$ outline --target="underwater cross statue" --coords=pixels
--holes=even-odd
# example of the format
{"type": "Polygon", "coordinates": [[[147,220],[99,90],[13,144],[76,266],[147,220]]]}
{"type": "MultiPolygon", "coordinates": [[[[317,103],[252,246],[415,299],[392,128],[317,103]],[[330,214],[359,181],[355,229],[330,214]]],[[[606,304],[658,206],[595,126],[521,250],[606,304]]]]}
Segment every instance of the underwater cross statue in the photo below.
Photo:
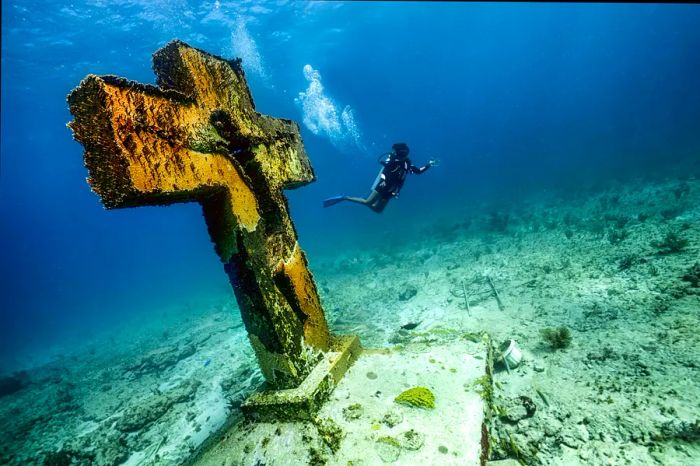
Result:
{"type": "Polygon", "coordinates": [[[329,350],[331,338],[315,284],[299,244],[282,190],[301,186],[314,180],[315,176],[303,146],[297,124],[290,120],[278,119],[257,113],[239,59],[230,61],[209,54],[179,41],[173,41],[155,53],[152,60],[158,86],[144,85],[118,77],[89,75],[68,96],[69,109],[75,118],[69,125],[76,140],[83,144],[85,164],[89,172],[88,182],[108,209],[195,201],[201,203],[209,233],[233,288],[253,347],[265,379],[273,389],[297,387],[316,365],[321,353],[329,350]]]}

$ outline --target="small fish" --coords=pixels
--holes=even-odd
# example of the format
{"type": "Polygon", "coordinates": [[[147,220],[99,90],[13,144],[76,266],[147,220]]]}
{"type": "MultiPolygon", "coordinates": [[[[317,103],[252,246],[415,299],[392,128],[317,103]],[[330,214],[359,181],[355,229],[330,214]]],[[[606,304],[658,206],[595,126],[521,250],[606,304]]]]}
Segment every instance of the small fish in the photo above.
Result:
{"type": "Polygon", "coordinates": [[[207,358],[209,359],[206,359],[204,363],[204,367],[206,367],[211,363],[211,359],[207,358]]]}
{"type": "Polygon", "coordinates": [[[401,329],[409,330],[413,330],[414,329],[419,325],[420,325],[421,321],[417,322],[411,322],[401,326],[401,329]]]}

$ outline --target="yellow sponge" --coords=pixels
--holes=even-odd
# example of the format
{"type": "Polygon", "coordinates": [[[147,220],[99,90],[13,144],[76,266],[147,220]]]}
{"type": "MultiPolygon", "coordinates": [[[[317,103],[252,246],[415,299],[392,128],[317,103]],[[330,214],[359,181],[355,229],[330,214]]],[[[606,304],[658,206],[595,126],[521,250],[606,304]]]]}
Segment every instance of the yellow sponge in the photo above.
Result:
{"type": "Polygon", "coordinates": [[[425,387],[419,386],[408,389],[396,397],[394,401],[397,403],[409,406],[429,409],[433,409],[435,406],[435,397],[431,390],[425,387]]]}

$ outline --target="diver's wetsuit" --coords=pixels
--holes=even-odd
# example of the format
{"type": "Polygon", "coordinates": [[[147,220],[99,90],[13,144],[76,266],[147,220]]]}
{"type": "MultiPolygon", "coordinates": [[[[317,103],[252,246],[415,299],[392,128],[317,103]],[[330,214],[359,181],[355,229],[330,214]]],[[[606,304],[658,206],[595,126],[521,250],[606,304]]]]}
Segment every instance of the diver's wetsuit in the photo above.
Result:
{"type": "Polygon", "coordinates": [[[413,166],[409,158],[399,159],[390,156],[380,162],[384,167],[381,173],[379,182],[374,189],[384,198],[397,197],[405,181],[407,175],[409,171],[416,174],[421,174],[431,167],[428,165],[421,167],[413,166]]]}

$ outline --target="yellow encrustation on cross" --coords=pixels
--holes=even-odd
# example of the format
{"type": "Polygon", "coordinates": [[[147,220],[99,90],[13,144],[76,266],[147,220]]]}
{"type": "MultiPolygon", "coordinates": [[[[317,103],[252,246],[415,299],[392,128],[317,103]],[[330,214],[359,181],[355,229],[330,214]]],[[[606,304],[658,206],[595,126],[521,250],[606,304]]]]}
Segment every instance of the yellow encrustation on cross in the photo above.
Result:
{"type": "Polygon", "coordinates": [[[330,348],[330,334],[315,284],[289,215],[287,202],[282,191],[312,182],[315,176],[303,146],[297,124],[290,120],[274,118],[257,113],[239,60],[225,60],[174,40],[154,54],[154,70],[157,76],[157,86],[141,84],[118,77],[89,75],[68,96],[69,109],[75,118],[69,125],[76,140],[83,144],[85,164],[89,172],[88,182],[108,209],[196,201],[202,205],[208,230],[234,290],[249,335],[264,376],[272,388],[297,387],[314,367],[321,353],[330,348]]]}

